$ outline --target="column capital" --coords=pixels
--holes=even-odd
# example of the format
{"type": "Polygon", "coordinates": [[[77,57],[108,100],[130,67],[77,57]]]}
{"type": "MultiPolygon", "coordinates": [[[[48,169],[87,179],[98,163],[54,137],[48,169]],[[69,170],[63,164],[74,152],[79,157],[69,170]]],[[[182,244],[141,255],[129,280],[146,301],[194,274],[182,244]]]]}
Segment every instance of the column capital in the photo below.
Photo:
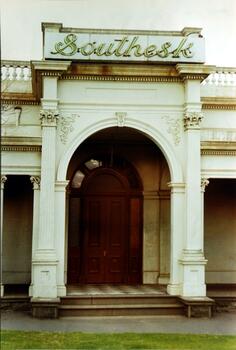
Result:
{"type": "Polygon", "coordinates": [[[7,176],[5,175],[1,175],[1,189],[4,189],[5,182],[7,181],[7,176]]]}
{"type": "Polygon", "coordinates": [[[200,112],[190,112],[186,111],[184,115],[184,120],[183,118],[184,125],[184,129],[185,131],[191,129],[198,129],[200,128],[200,124],[203,118],[203,114],[200,112]]]}
{"type": "Polygon", "coordinates": [[[41,177],[39,176],[32,176],[31,175],[30,180],[33,185],[33,190],[39,190],[40,188],[41,177]]]}
{"type": "Polygon", "coordinates": [[[209,180],[206,178],[201,178],[201,191],[204,192],[205,192],[205,188],[209,185],[209,180]]]}
{"type": "Polygon", "coordinates": [[[40,115],[41,125],[44,127],[56,127],[58,119],[59,119],[59,112],[58,110],[48,109],[43,109],[40,111],[40,115]]]}

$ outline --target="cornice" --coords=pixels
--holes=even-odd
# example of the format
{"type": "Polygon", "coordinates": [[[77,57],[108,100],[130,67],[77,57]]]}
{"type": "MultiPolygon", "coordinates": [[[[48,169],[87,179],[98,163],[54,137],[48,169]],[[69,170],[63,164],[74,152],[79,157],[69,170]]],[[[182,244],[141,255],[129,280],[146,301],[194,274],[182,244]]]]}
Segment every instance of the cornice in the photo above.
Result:
{"type": "Polygon", "coordinates": [[[3,136],[1,140],[1,145],[4,146],[8,145],[15,146],[41,146],[42,144],[42,139],[39,137],[27,137],[7,136],[3,136]]]}
{"type": "Polygon", "coordinates": [[[201,149],[204,150],[236,150],[236,142],[234,141],[201,141],[201,149]]]}
{"type": "Polygon", "coordinates": [[[201,155],[205,155],[222,156],[236,156],[236,142],[222,141],[202,141],[201,144],[201,155]]]}
{"type": "Polygon", "coordinates": [[[52,31],[66,33],[85,33],[96,34],[100,33],[107,34],[120,34],[143,35],[141,34],[150,35],[155,35],[178,36],[187,36],[191,34],[200,35],[202,30],[202,28],[194,27],[185,27],[180,31],[171,31],[145,30],[123,29],[107,29],[85,28],[81,28],[63,27],[63,23],[51,22],[42,22],[41,27],[42,31],[52,31]]]}
{"type": "Polygon", "coordinates": [[[1,103],[4,104],[13,105],[11,104],[20,105],[39,105],[40,103],[40,101],[35,98],[34,94],[24,93],[11,93],[7,92],[9,93],[2,93],[1,96],[1,103]]]}
{"type": "Polygon", "coordinates": [[[216,67],[202,64],[190,64],[178,63],[180,64],[176,64],[176,72],[177,70],[179,76],[181,77],[183,81],[190,80],[198,80],[202,81],[207,78],[208,75],[215,72],[216,67]]]}
{"type": "Polygon", "coordinates": [[[25,152],[41,152],[41,149],[42,139],[37,137],[36,138],[32,137],[2,137],[1,144],[1,151],[18,152],[18,151],[25,152]]]}
{"type": "Polygon", "coordinates": [[[207,109],[226,110],[236,110],[236,98],[230,98],[212,97],[202,97],[201,99],[202,105],[202,109],[207,109]]]}

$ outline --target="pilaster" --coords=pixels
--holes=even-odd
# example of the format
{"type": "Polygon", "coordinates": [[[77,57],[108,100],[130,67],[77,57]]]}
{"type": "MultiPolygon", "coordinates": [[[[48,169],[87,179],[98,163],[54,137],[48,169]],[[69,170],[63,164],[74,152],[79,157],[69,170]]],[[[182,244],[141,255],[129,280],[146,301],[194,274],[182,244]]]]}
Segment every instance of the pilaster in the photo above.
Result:
{"type": "Polygon", "coordinates": [[[183,267],[183,279],[181,291],[181,295],[185,297],[206,296],[205,275],[205,267],[206,261],[203,252],[203,243],[202,208],[201,179],[201,164],[200,141],[200,124],[203,118],[201,110],[200,95],[200,80],[185,80],[185,110],[183,119],[185,132],[186,152],[185,168],[186,188],[185,234],[184,241],[184,247],[180,261],[183,267]]]}
{"type": "Polygon", "coordinates": [[[170,279],[169,283],[167,287],[167,292],[171,295],[177,295],[181,294],[182,274],[182,268],[179,262],[181,255],[183,247],[184,222],[185,202],[185,183],[169,183],[169,187],[171,188],[171,236],[170,259],[170,279]]]}
{"type": "Polygon", "coordinates": [[[159,204],[160,210],[159,220],[160,226],[159,224],[160,230],[159,229],[160,239],[160,273],[158,279],[159,284],[169,284],[170,274],[170,240],[171,242],[170,235],[170,190],[160,190],[158,193],[159,204]]]}
{"type": "Polygon", "coordinates": [[[4,190],[5,184],[7,180],[7,176],[5,175],[1,175],[1,240],[0,245],[1,253],[0,251],[1,256],[0,265],[0,271],[1,289],[1,297],[5,296],[4,295],[3,274],[2,268],[3,266],[3,252],[2,248],[3,242],[3,229],[4,211],[4,190]]]}
{"type": "MultiPolygon", "coordinates": [[[[32,176],[31,175],[30,180],[33,186],[33,219],[32,240],[32,262],[35,258],[35,253],[36,249],[38,246],[38,242],[39,236],[38,238],[39,232],[39,212],[40,192],[40,183],[41,179],[40,176],[32,176]]],[[[34,269],[32,265],[31,272],[31,284],[29,288],[29,296],[32,296],[33,294],[34,269]]]]}
{"type": "Polygon", "coordinates": [[[57,274],[57,295],[60,297],[66,295],[66,289],[65,284],[66,280],[65,271],[65,263],[66,251],[65,247],[66,229],[66,188],[69,182],[70,181],[55,181],[55,208],[56,212],[55,221],[55,246],[57,254],[58,259],[57,274]]]}

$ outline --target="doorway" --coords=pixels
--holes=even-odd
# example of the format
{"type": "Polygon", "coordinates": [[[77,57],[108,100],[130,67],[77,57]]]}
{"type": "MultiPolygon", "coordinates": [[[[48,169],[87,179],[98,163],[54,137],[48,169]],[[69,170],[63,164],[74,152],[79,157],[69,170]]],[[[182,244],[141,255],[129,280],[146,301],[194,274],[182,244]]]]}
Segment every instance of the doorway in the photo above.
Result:
{"type": "Polygon", "coordinates": [[[143,203],[140,179],[136,171],[131,164],[123,159],[113,157],[112,167],[104,154],[83,163],[75,173],[71,182],[70,199],[68,254],[68,284],[118,284],[127,283],[131,284],[142,283],[142,207],[143,203]]]}

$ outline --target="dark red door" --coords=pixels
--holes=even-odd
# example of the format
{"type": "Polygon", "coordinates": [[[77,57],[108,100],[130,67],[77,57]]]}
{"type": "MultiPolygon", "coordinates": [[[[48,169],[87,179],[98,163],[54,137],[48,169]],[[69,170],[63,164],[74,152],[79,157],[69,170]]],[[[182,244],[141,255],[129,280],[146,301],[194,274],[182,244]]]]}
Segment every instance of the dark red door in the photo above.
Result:
{"type": "Polygon", "coordinates": [[[84,268],[83,275],[83,279],[85,283],[120,283],[124,282],[125,270],[124,272],[127,250],[125,236],[127,227],[126,222],[126,198],[119,196],[90,196],[84,200],[84,222],[85,226],[84,231],[83,258],[83,264],[84,268]]]}
{"type": "Polygon", "coordinates": [[[116,170],[109,168],[100,168],[91,172],[84,181],[79,194],[74,193],[71,199],[70,213],[70,233],[68,259],[68,283],[129,283],[133,284],[142,282],[142,198],[139,193],[131,189],[130,184],[125,176],[116,170]],[[78,222],[78,213],[80,213],[79,218],[78,222]]]}

